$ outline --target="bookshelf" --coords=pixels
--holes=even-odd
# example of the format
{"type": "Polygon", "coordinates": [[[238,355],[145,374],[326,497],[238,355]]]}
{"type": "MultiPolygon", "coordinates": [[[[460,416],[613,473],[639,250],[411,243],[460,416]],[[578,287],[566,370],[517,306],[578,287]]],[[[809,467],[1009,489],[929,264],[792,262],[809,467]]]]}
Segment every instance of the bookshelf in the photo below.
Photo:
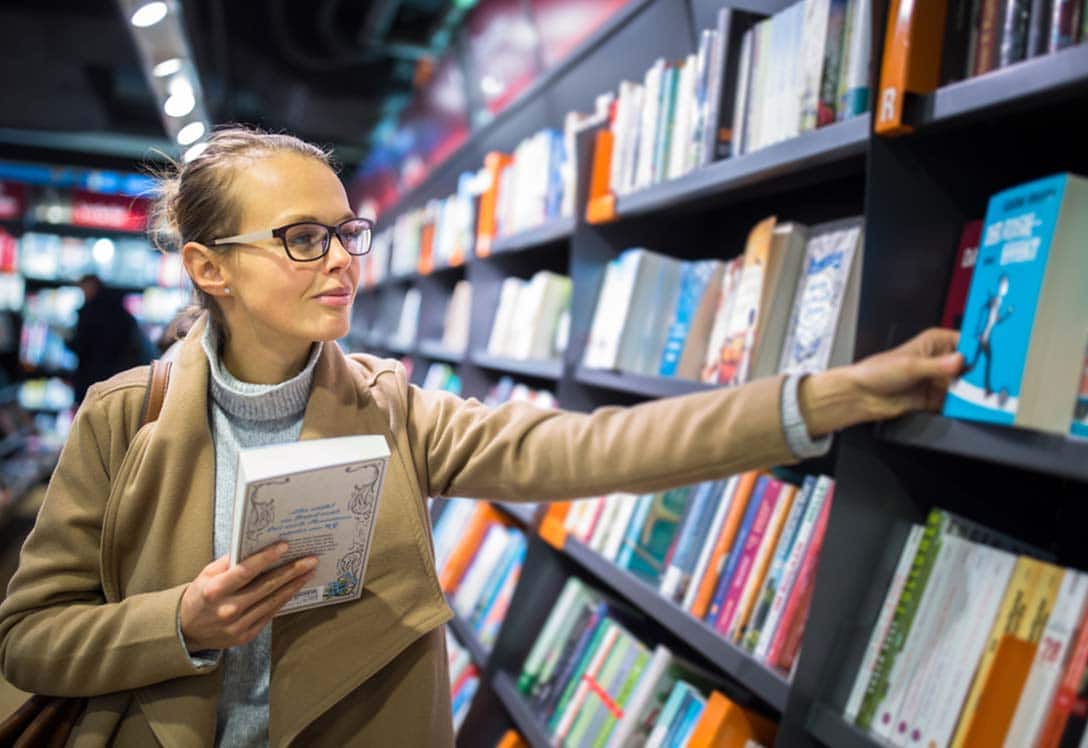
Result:
{"type": "MultiPolygon", "coordinates": [[[[1082,44],[918,96],[911,106],[915,133],[897,139],[873,136],[871,115],[844,121],[618,198],[614,220],[596,225],[585,221],[591,131],[579,137],[580,166],[574,216],[495,240],[489,257],[467,257],[463,276],[473,284],[472,323],[467,356],[447,358],[426,339],[407,352],[424,368],[430,359],[454,363],[468,396],[482,397],[504,374],[553,387],[562,408],[583,411],[706,390],[704,383],[584,368],[582,358],[605,265],[626,248],[642,246],[682,259],[737,256],[749,228],[766,214],[810,224],[864,214],[866,240],[854,357],[886,349],[937,323],[963,222],[983,216],[989,195],[1014,184],[1060,171],[1088,173],[1082,130],[1088,111],[1088,45],[1082,44]],[[515,362],[484,355],[502,281],[508,275],[527,278],[540,269],[564,273],[574,282],[569,343],[562,362],[515,362]]],[[[836,490],[815,582],[812,604],[793,679],[768,669],[644,584],[573,539],[556,548],[532,534],[540,515],[534,507],[497,501],[495,506],[530,532],[529,552],[513,603],[487,664],[485,681],[458,740],[480,746],[491,722],[514,724],[531,746],[548,746],[548,733],[516,690],[515,677],[566,577],[573,574],[626,603],[647,620],[653,638],[686,646],[685,655],[720,674],[730,688],[748,695],[781,722],[777,745],[881,748],[885,745],[840,716],[894,566],[888,548],[898,549],[908,527],[937,505],[1049,552],[1061,563],[1088,570],[1088,547],[1082,541],[1088,513],[1082,494],[1088,475],[1088,443],[919,413],[886,424],[851,429],[837,436],[835,449],[826,459],[796,467],[801,472],[825,472],[836,477],[836,490]]],[[[639,80],[654,58],[685,56],[723,1],[634,0],[562,65],[541,78],[508,109],[475,133],[458,153],[393,207],[383,221],[453,192],[458,172],[478,169],[487,151],[506,151],[543,126],[560,127],[566,110],[589,111],[594,96],[624,80],[639,80]]],[[[874,70],[878,72],[888,3],[878,0],[873,5],[874,70]]],[[[385,288],[428,284],[427,278],[408,274],[360,294],[375,299],[385,288]]],[[[746,0],[735,5],[770,14],[789,5],[789,0],[746,0]]],[[[436,322],[421,317],[420,330],[436,322]]]]}
{"type": "Polygon", "coordinates": [[[423,339],[418,342],[416,349],[419,355],[425,358],[455,364],[459,363],[464,360],[464,353],[447,348],[439,340],[423,339]]]}
{"type": "Polygon", "coordinates": [[[457,639],[468,651],[472,661],[482,672],[487,668],[488,654],[478,640],[468,623],[455,613],[448,625],[457,639]]]}

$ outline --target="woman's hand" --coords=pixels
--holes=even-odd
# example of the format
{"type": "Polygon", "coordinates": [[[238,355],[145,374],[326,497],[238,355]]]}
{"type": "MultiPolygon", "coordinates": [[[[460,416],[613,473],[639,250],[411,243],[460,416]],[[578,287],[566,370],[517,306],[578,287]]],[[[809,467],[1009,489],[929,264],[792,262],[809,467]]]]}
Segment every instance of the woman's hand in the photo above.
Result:
{"type": "Polygon", "coordinates": [[[911,410],[935,410],[941,407],[948,386],[963,370],[963,358],[956,350],[959,333],[952,330],[931,328],[893,349],[871,356],[852,365],[833,369],[806,377],[801,386],[799,395],[802,412],[811,434],[815,438],[858,423],[893,418],[911,410]]]}
{"type": "Polygon", "coordinates": [[[313,557],[303,558],[269,571],[282,558],[288,547],[287,543],[278,543],[261,550],[231,568],[227,555],[208,564],[184,592],[180,607],[181,631],[190,652],[233,647],[252,642],[271,619],[312,577],[318,561],[313,557]]]}

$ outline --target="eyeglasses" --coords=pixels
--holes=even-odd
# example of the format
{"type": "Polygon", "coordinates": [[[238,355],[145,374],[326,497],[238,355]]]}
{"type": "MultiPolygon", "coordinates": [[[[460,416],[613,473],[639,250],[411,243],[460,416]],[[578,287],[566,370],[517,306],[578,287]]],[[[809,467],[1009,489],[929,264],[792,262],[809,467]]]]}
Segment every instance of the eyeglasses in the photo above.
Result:
{"type": "Polygon", "coordinates": [[[348,219],[334,226],[327,225],[316,222],[296,222],[269,230],[212,240],[212,246],[238,243],[242,244],[279,238],[289,258],[295,261],[304,262],[316,261],[326,255],[331,245],[331,237],[335,233],[343,247],[352,256],[363,256],[370,250],[374,223],[367,219],[358,217],[348,219]]]}

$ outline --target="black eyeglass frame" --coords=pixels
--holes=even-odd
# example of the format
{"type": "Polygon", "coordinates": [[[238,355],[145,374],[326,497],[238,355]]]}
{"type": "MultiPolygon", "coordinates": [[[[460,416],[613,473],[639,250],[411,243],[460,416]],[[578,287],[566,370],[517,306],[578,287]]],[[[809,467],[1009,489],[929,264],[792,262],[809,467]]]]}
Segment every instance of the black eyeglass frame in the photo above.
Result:
{"type": "Polygon", "coordinates": [[[314,221],[300,221],[263,231],[215,239],[210,243],[214,246],[230,244],[243,244],[269,240],[275,238],[279,239],[288,257],[295,262],[311,262],[319,260],[326,256],[331,246],[332,237],[335,234],[348,254],[357,257],[364,256],[370,252],[373,242],[374,222],[364,217],[352,217],[333,226],[314,221]],[[295,257],[288,248],[287,231],[298,226],[313,226],[325,229],[325,238],[322,253],[314,257],[302,259],[295,257]],[[340,230],[344,225],[357,221],[362,222],[366,225],[367,239],[365,251],[357,253],[350,251],[340,234],[340,230]]]}

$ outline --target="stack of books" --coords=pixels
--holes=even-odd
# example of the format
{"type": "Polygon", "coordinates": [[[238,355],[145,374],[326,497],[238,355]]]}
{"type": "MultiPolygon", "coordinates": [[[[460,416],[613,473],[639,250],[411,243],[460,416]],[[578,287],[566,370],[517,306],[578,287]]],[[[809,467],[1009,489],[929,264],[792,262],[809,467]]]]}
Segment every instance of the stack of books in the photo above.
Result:
{"type": "Polygon", "coordinates": [[[938,509],[931,512],[925,526],[912,525],[872,632],[845,709],[845,717],[896,745],[1046,747],[1081,744],[1085,731],[1088,695],[1085,689],[1088,658],[1088,628],[1085,624],[1088,578],[1081,572],[1038,560],[1004,537],[938,509]]]}
{"type": "Polygon", "coordinates": [[[789,672],[797,659],[835,484],[828,476],[806,477],[799,487],[768,474],[751,472],[722,481],[709,482],[646,495],[615,494],[575,502],[565,519],[567,533],[656,589],[665,597],[770,667],[789,672]]]}
{"type": "Polygon", "coordinates": [[[714,692],[708,700],[717,678],[676,656],[661,644],[651,650],[621,622],[622,614],[575,577],[568,580],[522,666],[516,685],[535,716],[547,727],[554,744],[567,747],[596,746],[618,747],[634,744],[653,746],[717,745],[708,740],[727,719],[735,733],[731,745],[744,745],[747,739],[766,746],[774,743],[775,725],[714,692]]]}
{"type": "Polygon", "coordinates": [[[508,236],[536,227],[561,216],[564,199],[564,185],[563,172],[566,156],[563,134],[553,129],[544,129],[520,142],[498,173],[495,225],[495,238],[508,236]]]}
{"type": "Polygon", "coordinates": [[[862,218],[853,218],[810,227],[795,223],[778,224],[773,217],[761,221],[750,233],[743,255],[731,260],[683,261],[640,248],[625,250],[607,266],[583,359],[583,366],[645,375],[672,376],[731,386],[778,372],[815,372],[852,360],[862,251],[862,218]]]}

